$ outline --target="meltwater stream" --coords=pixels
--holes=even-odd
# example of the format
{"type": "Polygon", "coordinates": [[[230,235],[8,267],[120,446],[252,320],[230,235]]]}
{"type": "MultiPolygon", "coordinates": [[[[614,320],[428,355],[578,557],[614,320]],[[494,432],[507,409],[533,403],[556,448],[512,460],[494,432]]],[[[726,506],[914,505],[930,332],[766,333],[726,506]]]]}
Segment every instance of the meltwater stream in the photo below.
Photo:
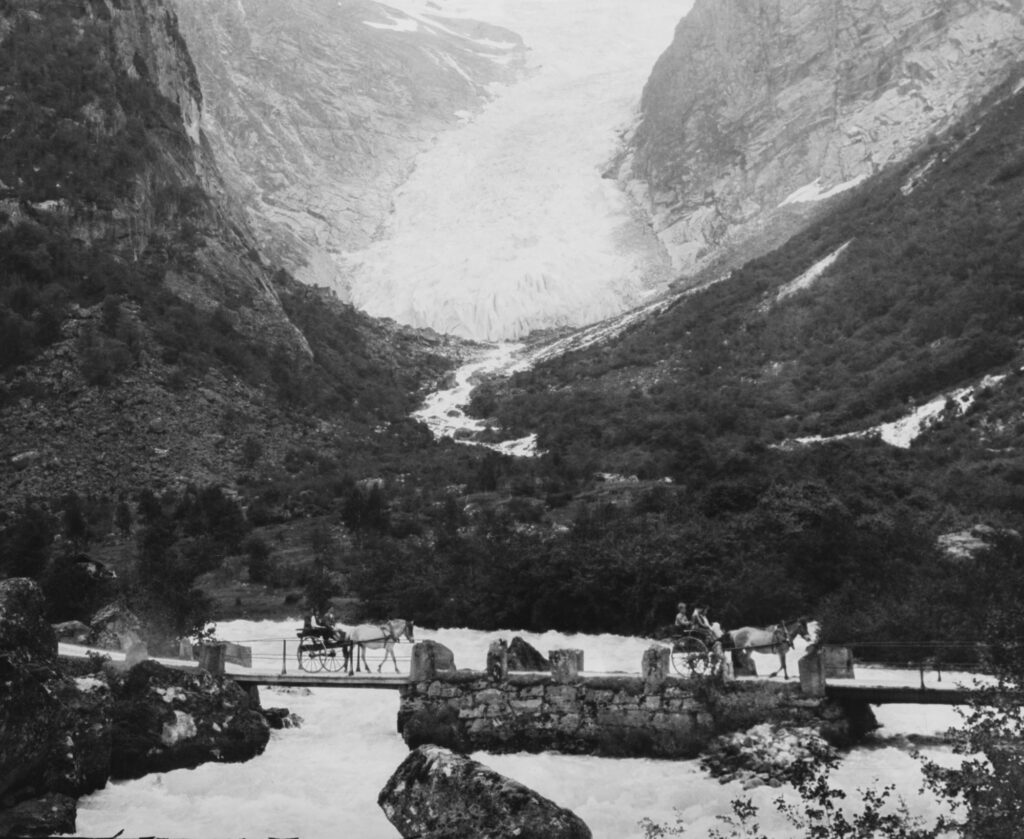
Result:
{"type": "MultiPolygon", "coordinates": [[[[78,831],[81,836],[148,835],[218,839],[229,837],[301,837],[305,839],[394,839],[399,836],[376,805],[377,794],[409,751],[395,730],[398,696],[392,691],[325,689],[291,691],[260,688],[264,706],[285,706],[305,720],[300,728],[274,732],[264,755],[243,764],[212,764],[116,783],[79,801],[78,831]]],[[[761,824],[769,835],[781,839],[793,835],[790,826],[775,811],[772,801],[787,790],[762,787],[746,792],[736,783],[721,785],[702,770],[698,761],[666,761],[557,755],[493,755],[478,753],[473,757],[578,813],[598,839],[638,839],[644,835],[638,821],[646,816],[660,823],[674,824],[679,817],[696,839],[706,836],[737,795],[749,795],[762,809],[761,824]]],[[[920,774],[915,761],[900,743],[902,733],[939,733],[957,721],[951,710],[930,705],[878,712],[891,739],[848,754],[835,778],[849,791],[878,782],[895,784],[914,813],[931,818],[940,812],[934,799],[919,794],[920,774]]],[[[490,641],[518,634],[543,652],[560,648],[583,648],[586,670],[636,672],[649,640],[609,635],[594,636],[444,629],[435,631],[417,630],[417,639],[434,638],[453,650],[458,667],[482,668],[490,641]]],[[[254,669],[280,672],[282,638],[294,638],[296,621],[221,623],[218,636],[254,647],[254,669]]],[[[901,673],[880,670],[870,677],[899,681],[901,673]]],[[[942,749],[930,753],[944,760],[942,749]]]]}

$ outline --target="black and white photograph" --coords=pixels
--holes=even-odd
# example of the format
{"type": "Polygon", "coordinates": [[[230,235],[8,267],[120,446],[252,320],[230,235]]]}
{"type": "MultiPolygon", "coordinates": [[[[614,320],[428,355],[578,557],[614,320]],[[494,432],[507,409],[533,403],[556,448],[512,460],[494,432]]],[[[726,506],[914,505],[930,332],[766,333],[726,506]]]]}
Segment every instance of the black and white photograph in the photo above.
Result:
{"type": "Polygon", "coordinates": [[[1024,839],[1024,0],[0,0],[0,836],[140,839],[1024,839]]]}

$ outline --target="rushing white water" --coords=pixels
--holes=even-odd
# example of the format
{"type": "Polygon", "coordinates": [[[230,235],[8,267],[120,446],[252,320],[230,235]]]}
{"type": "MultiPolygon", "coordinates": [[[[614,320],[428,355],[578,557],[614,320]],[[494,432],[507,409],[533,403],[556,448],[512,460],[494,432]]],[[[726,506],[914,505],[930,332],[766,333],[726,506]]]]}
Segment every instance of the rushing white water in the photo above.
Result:
{"type": "MultiPolygon", "coordinates": [[[[113,784],[79,802],[78,832],[84,836],[112,835],[122,828],[128,836],[155,835],[220,839],[227,836],[300,836],[304,839],[386,839],[399,836],[375,803],[379,792],[408,751],[394,729],[399,696],[393,691],[325,689],[291,692],[260,689],[264,706],[285,705],[304,719],[303,727],[274,732],[265,754],[244,764],[210,764],[113,784]]],[[[789,837],[793,832],[771,803],[783,790],[764,787],[745,792],[736,784],[720,784],[702,771],[697,761],[620,760],[546,753],[539,755],[479,755],[473,757],[575,811],[600,839],[631,839],[644,835],[637,822],[645,816],[661,823],[675,823],[678,814],[695,838],[704,836],[737,795],[748,795],[763,809],[762,825],[771,837],[789,837]]],[[[543,652],[564,647],[584,650],[586,670],[636,672],[648,640],[607,635],[594,636],[453,630],[417,631],[417,638],[435,638],[453,650],[457,667],[482,668],[489,642],[518,634],[543,652]]],[[[933,818],[941,809],[933,797],[919,795],[919,766],[895,738],[893,744],[855,751],[845,759],[835,778],[849,791],[875,782],[895,783],[915,813],[933,818]]],[[[222,623],[218,635],[254,647],[254,669],[281,671],[281,638],[294,638],[295,622],[222,623]]],[[[891,734],[939,733],[957,721],[951,710],[927,705],[880,710],[879,717],[891,734]]],[[[917,684],[918,674],[873,669],[857,677],[917,684]]],[[[759,672],[769,672],[770,659],[759,661],[759,672]]],[[[789,656],[794,669],[801,644],[789,656]]],[[[286,665],[293,669],[293,646],[286,665]]]]}
{"type": "Polygon", "coordinates": [[[370,314],[465,337],[488,340],[515,339],[535,329],[588,324],[631,308],[670,280],[669,261],[647,223],[614,181],[601,175],[617,149],[618,135],[632,122],[643,86],[658,55],[670,44],[676,24],[689,10],[693,0],[393,0],[387,4],[418,19],[431,15],[470,17],[505,26],[521,35],[530,51],[526,78],[501,90],[481,113],[466,117],[465,124],[441,135],[433,146],[417,158],[415,171],[394,196],[393,211],[378,240],[368,249],[346,255],[346,277],[353,302],[370,314]]]}
{"type": "Polygon", "coordinates": [[[517,356],[523,349],[523,344],[504,343],[492,346],[471,361],[458,368],[454,374],[454,384],[431,394],[412,417],[425,423],[436,438],[451,438],[459,442],[483,445],[508,455],[530,457],[540,454],[536,444],[537,434],[531,434],[526,437],[494,444],[478,442],[476,436],[488,429],[488,421],[469,417],[465,412],[473,390],[479,382],[479,376],[486,374],[505,374],[511,369],[517,356]]]}

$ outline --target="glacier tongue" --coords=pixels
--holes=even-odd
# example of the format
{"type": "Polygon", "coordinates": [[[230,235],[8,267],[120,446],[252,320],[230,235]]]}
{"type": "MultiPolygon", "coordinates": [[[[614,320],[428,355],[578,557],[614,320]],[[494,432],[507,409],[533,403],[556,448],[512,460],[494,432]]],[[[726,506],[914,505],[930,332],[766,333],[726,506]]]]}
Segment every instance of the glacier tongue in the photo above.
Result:
{"type": "Polygon", "coordinates": [[[691,0],[487,0],[424,4],[418,0],[395,0],[391,5],[410,15],[472,16],[519,32],[531,50],[527,78],[503,89],[483,111],[442,136],[417,159],[415,171],[395,195],[393,214],[371,246],[343,255],[339,289],[347,288],[352,302],[370,314],[473,339],[510,341],[537,329],[588,324],[637,305],[670,281],[670,263],[659,241],[613,179],[602,178],[602,170],[616,150],[618,134],[634,116],[642,87],[656,57],[670,43],[675,25],[689,9],[691,0]]]}

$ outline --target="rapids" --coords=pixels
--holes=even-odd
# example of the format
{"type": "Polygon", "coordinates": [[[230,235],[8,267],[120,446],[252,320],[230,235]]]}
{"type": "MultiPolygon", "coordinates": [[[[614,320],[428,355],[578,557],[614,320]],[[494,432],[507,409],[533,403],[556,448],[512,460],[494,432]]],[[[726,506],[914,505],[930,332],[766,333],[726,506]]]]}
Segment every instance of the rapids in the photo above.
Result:
{"type": "MultiPolygon", "coordinates": [[[[302,727],[274,732],[265,754],[244,764],[212,764],[116,783],[79,801],[78,836],[153,835],[221,839],[228,837],[301,837],[305,839],[393,839],[398,836],[376,804],[377,794],[408,751],[394,729],[399,697],[391,691],[342,689],[290,690],[260,689],[264,706],[286,706],[304,719],[302,727]]],[[[745,793],[738,784],[720,784],[705,773],[696,761],[623,760],[549,754],[479,755],[473,757],[575,811],[600,839],[638,839],[644,835],[638,821],[645,816],[665,825],[680,818],[692,837],[704,837],[737,796],[748,795],[763,808],[762,826],[772,837],[790,837],[793,832],[771,803],[784,790],[761,787],[745,793]]],[[[879,711],[885,734],[873,747],[857,749],[845,758],[836,777],[849,792],[878,782],[895,784],[915,813],[932,818],[941,811],[933,797],[919,794],[920,773],[904,739],[910,733],[935,734],[955,723],[953,710],[926,705],[879,711]]],[[[482,668],[490,640],[518,634],[543,652],[566,647],[584,649],[586,670],[636,672],[648,640],[608,635],[594,636],[444,629],[435,631],[417,630],[417,639],[434,638],[454,650],[456,666],[482,668]]],[[[294,638],[295,622],[233,622],[219,625],[218,637],[254,646],[254,669],[281,672],[281,638],[294,638]]],[[[916,683],[917,673],[874,670],[863,674],[873,679],[916,683]]],[[[945,749],[929,749],[929,756],[949,760],[945,749]]],[[[399,661],[406,668],[409,646],[402,646],[399,661]]],[[[294,668],[294,648],[290,648],[287,667],[294,668]]],[[[789,664],[794,668],[801,641],[789,664]]]]}

